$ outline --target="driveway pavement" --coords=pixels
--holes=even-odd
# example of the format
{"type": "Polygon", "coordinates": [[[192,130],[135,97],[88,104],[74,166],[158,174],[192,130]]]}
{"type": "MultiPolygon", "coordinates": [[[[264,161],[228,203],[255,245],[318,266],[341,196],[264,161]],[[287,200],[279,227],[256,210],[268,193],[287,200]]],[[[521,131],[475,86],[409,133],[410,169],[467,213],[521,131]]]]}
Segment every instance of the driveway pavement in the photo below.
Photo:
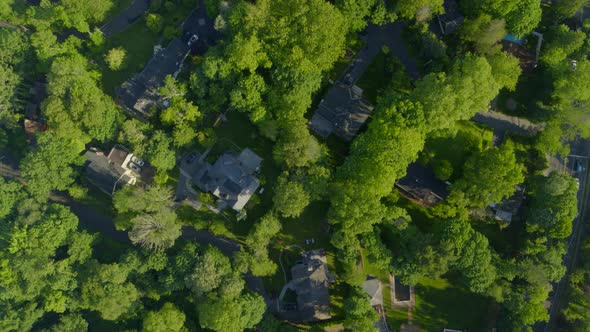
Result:
{"type": "Polygon", "coordinates": [[[384,45],[388,47],[391,52],[403,63],[409,76],[414,80],[420,77],[416,62],[411,56],[406,48],[402,38],[402,32],[407,24],[399,21],[382,26],[374,25],[369,25],[366,29],[366,34],[361,37],[365,43],[365,47],[360,51],[352,62],[345,74],[345,77],[342,79],[343,83],[350,83],[355,84],[365,71],[384,45]]]}
{"type": "Polygon", "coordinates": [[[100,29],[106,37],[115,34],[124,30],[132,24],[138,19],[146,12],[149,7],[150,0],[134,0],[130,6],[117,16],[112,19],[101,27],[100,29]]]}

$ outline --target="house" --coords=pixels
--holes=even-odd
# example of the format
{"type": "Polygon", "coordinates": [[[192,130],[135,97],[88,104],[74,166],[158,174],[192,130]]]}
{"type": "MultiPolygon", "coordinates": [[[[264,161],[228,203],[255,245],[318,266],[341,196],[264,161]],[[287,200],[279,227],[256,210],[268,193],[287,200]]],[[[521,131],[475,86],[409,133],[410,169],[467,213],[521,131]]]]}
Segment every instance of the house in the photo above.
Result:
{"type": "Polygon", "coordinates": [[[373,278],[374,279],[369,279],[362,283],[362,287],[365,292],[369,295],[370,299],[371,306],[375,307],[378,306],[382,306],[383,304],[382,285],[379,279],[373,278]]]}
{"type": "Polygon", "coordinates": [[[246,148],[237,155],[231,152],[227,152],[221,155],[214,164],[202,162],[192,179],[193,183],[201,190],[205,192],[209,192],[220,199],[222,203],[221,208],[228,206],[237,211],[241,211],[261,184],[255,175],[259,170],[262,159],[250,149],[246,148]]]}
{"type": "Polygon", "coordinates": [[[169,75],[176,77],[181,70],[183,62],[190,52],[190,48],[187,43],[178,38],[174,38],[166,48],[156,52],[145,67],[141,72],[122,84],[116,91],[119,101],[131,114],[140,118],[146,118],[150,116],[153,108],[160,105],[161,99],[157,90],[163,85],[164,78],[169,75]]]}
{"type": "Polygon", "coordinates": [[[408,166],[406,176],[398,180],[395,185],[404,196],[418,203],[427,207],[432,207],[445,199],[448,194],[448,184],[441,180],[439,180],[429,168],[417,162],[414,162],[408,166]]]}
{"type": "Polygon", "coordinates": [[[328,273],[327,260],[324,250],[315,250],[306,254],[302,262],[295,265],[291,268],[292,279],[291,283],[297,295],[297,308],[299,315],[299,320],[303,322],[309,322],[330,319],[330,308],[329,285],[335,279],[328,273]]]}
{"type": "Polygon", "coordinates": [[[129,151],[124,147],[116,144],[110,151],[108,155],[98,149],[92,148],[84,153],[87,159],[86,168],[87,179],[102,191],[109,195],[113,195],[115,191],[123,187],[123,185],[135,185],[138,180],[148,183],[152,181],[155,171],[148,163],[142,160],[129,151]]]}
{"type": "Polygon", "coordinates": [[[507,198],[502,199],[501,203],[491,203],[489,206],[494,214],[494,217],[498,220],[503,221],[507,223],[511,223],[514,217],[519,211],[524,199],[524,188],[520,186],[516,186],[516,190],[514,194],[507,198]]]}
{"type": "Polygon", "coordinates": [[[444,7],[445,13],[437,16],[438,21],[440,29],[443,35],[446,35],[452,33],[458,29],[460,25],[464,22],[464,16],[462,16],[459,10],[456,0],[445,0],[443,5],[444,7]]]}
{"type": "Polygon", "coordinates": [[[350,141],[354,138],[375,107],[362,96],[363,90],[355,85],[349,86],[338,81],[320,103],[309,124],[310,128],[318,135],[325,138],[333,133],[339,137],[346,141],[350,141]]]}

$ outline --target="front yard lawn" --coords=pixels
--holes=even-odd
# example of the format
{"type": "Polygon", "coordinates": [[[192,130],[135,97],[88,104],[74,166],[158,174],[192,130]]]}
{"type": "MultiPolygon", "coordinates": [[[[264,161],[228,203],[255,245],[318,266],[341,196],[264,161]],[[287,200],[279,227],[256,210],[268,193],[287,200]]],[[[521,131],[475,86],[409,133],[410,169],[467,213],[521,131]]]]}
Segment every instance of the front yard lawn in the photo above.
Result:
{"type": "Polygon", "coordinates": [[[142,71],[144,67],[152,56],[154,47],[160,38],[158,34],[154,33],[147,28],[143,19],[140,19],[125,30],[108,38],[105,45],[105,54],[112,48],[122,47],[126,52],[125,67],[118,71],[113,71],[109,69],[104,60],[104,55],[97,61],[103,73],[102,81],[105,92],[111,95],[115,95],[115,88],[137,73],[142,71]]]}

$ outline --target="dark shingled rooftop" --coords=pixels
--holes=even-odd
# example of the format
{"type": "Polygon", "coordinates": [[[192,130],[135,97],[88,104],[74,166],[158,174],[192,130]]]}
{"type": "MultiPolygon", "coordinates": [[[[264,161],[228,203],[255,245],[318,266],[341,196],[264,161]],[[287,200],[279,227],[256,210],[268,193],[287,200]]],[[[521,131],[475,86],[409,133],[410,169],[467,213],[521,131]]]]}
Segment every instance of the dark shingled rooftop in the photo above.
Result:
{"type": "Polygon", "coordinates": [[[182,63],[188,54],[190,50],[189,46],[184,42],[178,38],[174,38],[167,47],[154,55],[145,67],[143,71],[121,85],[116,91],[118,96],[128,110],[136,115],[144,116],[148,116],[152,107],[156,106],[159,100],[158,88],[162,86],[165,77],[169,75],[176,76],[180,70],[182,63]]]}

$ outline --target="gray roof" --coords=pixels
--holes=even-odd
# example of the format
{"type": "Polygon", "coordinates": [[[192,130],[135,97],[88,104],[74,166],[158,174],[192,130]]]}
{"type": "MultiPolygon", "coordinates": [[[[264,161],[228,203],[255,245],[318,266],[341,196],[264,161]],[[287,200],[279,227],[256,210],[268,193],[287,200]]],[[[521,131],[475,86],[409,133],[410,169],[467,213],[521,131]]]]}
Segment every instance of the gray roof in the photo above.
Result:
{"type": "Polygon", "coordinates": [[[379,279],[373,278],[375,279],[370,279],[365,281],[362,286],[363,290],[370,296],[370,302],[372,306],[383,305],[382,285],[379,279]]]}
{"type": "Polygon", "coordinates": [[[438,16],[439,25],[443,34],[449,34],[457,30],[464,21],[464,16],[460,13],[457,2],[454,0],[444,0],[444,7],[445,13],[438,16]]]}
{"type": "Polygon", "coordinates": [[[170,43],[168,47],[154,55],[147,64],[143,71],[121,85],[117,90],[117,94],[128,110],[133,112],[137,112],[141,115],[147,116],[152,108],[156,106],[159,100],[159,95],[157,90],[161,87],[166,76],[170,75],[176,76],[180,70],[183,62],[190,50],[187,44],[175,37],[170,43]]]}
{"type": "Polygon", "coordinates": [[[240,210],[244,207],[260,185],[259,181],[254,175],[260,165],[262,159],[250,149],[245,149],[237,156],[231,153],[225,153],[219,157],[214,164],[204,163],[197,173],[193,178],[193,182],[202,190],[211,193],[224,201],[235,210],[240,210]]]}
{"type": "Polygon", "coordinates": [[[373,110],[374,106],[362,97],[362,89],[356,86],[348,86],[341,83],[337,82],[320,103],[310,122],[310,128],[320,136],[326,137],[333,133],[346,141],[350,141],[354,138],[373,110]]]}
{"type": "Polygon", "coordinates": [[[121,188],[125,184],[129,182],[130,177],[124,174],[125,170],[121,167],[109,161],[109,159],[101,152],[89,151],[84,152],[87,159],[86,173],[88,180],[102,191],[111,196],[113,192],[121,188]]]}
{"type": "Polygon", "coordinates": [[[493,203],[489,205],[493,209],[495,217],[506,222],[511,222],[514,215],[518,213],[523,202],[524,198],[524,188],[520,186],[516,186],[515,193],[511,196],[507,198],[502,199],[500,203],[495,204],[493,203]]]}
{"type": "Polygon", "coordinates": [[[297,291],[297,306],[300,313],[302,321],[307,322],[327,319],[331,318],[330,311],[329,282],[329,277],[327,273],[327,265],[319,259],[308,259],[304,262],[293,266],[291,270],[293,281],[298,281],[297,291]]]}

